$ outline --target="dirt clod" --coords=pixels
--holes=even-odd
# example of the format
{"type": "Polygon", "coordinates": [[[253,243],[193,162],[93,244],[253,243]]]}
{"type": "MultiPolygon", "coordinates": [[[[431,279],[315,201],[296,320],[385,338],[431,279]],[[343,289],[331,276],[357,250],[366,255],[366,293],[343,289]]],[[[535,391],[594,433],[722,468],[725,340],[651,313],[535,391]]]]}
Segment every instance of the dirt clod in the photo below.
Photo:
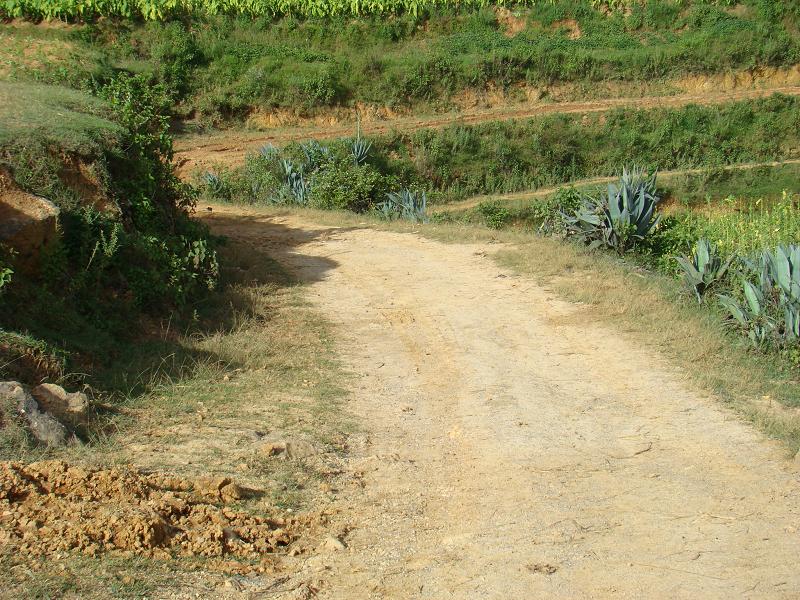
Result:
{"type": "Polygon", "coordinates": [[[244,489],[226,478],[193,481],[126,470],[80,468],[58,460],[26,464],[11,462],[0,463],[0,541],[16,546],[20,554],[39,555],[76,550],[92,556],[111,551],[161,558],[176,556],[225,557],[229,559],[257,559],[280,551],[295,542],[304,525],[300,518],[264,517],[243,513],[225,507],[225,502],[241,498],[244,489]],[[207,493],[213,489],[215,494],[212,501],[207,493]]]}

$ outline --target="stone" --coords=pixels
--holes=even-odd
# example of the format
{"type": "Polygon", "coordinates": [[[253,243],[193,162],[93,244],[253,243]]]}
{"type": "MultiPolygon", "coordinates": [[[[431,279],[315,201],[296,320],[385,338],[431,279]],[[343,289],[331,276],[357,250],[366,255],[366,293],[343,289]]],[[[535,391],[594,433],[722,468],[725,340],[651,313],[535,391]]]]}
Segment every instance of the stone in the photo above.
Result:
{"type": "Polygon", "coordinates": [[[38,404],[40,409],[50,414],[61,422],[74,427],[84,426],[87,420],[89,407],[89,401],[86,395],[81,392],[68,393],[61,387],[54,384],[46,383],[36,386],[31,390],[31,394],[38,404]]]}
{"type": "Polygon", "coordinates": [[[59,235],[58,223],[59,209],[47,199],[25,192],[18,187],[7,170],[0,168],[0,243],[15,250],[14,269],[26,273],[34,273],[38,271],[41,253],[55,242],[59,235]]]}
{"type": "Polygon", "coordinates": [[[222,499],[222,490],[233,483],[229,477],[205,477],[203,478],[199,478],[195,481],[194,486],[195,490],[202,495],[216,499],[222,499]]]}
{"type": "Polygon", "coordinates": [[[327,550],[332,552],[336,552],[345,550],[346,546],[338,537],[332,536],[327,536],[320,545],[320,549],[327,550]]]}
{"type": "Polygon", "coordinates": [[[311,443],[301,440],[293,440],[289,441],[269,441],[264,443],[260,448],[260,452],[266,456],[273,457],[277,456],[294,459],[305,458],[318,454],[317,450],[311,443]]]}
{"type": "Polygon", "coordinates": [[[13,403],[18,411],[25,419],[32,435],[40,442],[49,446],[64,446],[72,437],[64,425],[47,413],[41,411],[36,401],[26,389],[19,382],[1,382],[0,387],[0,397],[6,403],[13,403]]]}

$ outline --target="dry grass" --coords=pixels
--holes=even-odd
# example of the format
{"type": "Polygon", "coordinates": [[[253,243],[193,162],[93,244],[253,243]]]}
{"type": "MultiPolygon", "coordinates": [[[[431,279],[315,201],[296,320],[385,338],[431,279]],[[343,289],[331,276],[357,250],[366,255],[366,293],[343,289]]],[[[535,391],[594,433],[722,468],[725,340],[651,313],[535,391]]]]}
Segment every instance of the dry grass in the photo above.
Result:
{"type": "MultiPolygon", "coordinates": [[[[146,393],[126,398],[107,419],[106,434],[97,434],[92,443],[56,452],[29,454],[24,459],[57,458],[88,465],[118,466],[127,465],[184,477],[229,476],[242,485],[265,491],[263,495],[243,500],[238,507],[257,514],[322,510],[336,496],[334,477],[354,423],[344,407],[347,376],[336,360],[331,327],[306,301],[304,286],[293,283],[274,261],[233,239],[223,250],[224,277],[229,284],[225,292],[217,296],[213,306],[205,307],[195,328],[180,335],[169,334],[182,352],[163,357],[163,368],[132,374],[132,389],[147,389],[146,393]],[[266,441],[308,441],[319,453],[300,460],[269,456],[262,449],[266,441]],[[183,360],[178,369],[167,363],[183,360]]],[[[147,596],[155,590],[196,589],[202,597],[214,597],[225,576],[209,570],[203,559],[177,559],[171,562],[104,556],[94,559],[72,554],[33,561],[0,552],[0,597],[45,598],[55,597],[98,598],[147,596]]]]}

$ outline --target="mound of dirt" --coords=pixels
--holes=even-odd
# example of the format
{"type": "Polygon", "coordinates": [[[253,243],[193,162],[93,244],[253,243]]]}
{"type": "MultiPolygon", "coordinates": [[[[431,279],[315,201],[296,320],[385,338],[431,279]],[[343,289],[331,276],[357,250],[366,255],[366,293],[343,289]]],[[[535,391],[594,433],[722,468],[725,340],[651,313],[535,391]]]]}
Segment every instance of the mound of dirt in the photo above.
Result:
{"type": "Polygon", "coordinates": [[[58,460],[26,464],[14,462],[0,463],[0,544],[12,544],[23,555],[41,555],[76,550],[92,556],[109,551],[161,558],[182,557],[204,557],[251,561],[286,550],[296,541],[307,524],[300,518],[269,518],[232,510],[224,505],[254,492],[241,487],[226,478],[208,479],[194,481],[114,469],[85,469],[58,460]]]}

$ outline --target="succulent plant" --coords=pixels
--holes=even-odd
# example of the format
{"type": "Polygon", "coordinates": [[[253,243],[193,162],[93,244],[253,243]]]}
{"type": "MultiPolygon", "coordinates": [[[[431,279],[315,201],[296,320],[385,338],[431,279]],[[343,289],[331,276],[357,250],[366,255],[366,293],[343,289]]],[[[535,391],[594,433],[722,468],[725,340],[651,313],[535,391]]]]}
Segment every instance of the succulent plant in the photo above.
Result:
{"type": "Polygon", "coordinates": [[[356,139],[352,142],[351,153],[355,165],[358,166],[362,164],[367,160],[372,144],[358,135],[356,139]]]}
{"type": "Polygon", "coordinates": [[[321,144],[315,140],[312,140],[300,145],[300,147],[305,157],[304,172],[312,172],[318,169],[326,162],[330,160],[330,148],[321,144]]]}
{"type": "Polygon", "coordinates": [[[426,214],[426,209],[427,201],[425,192],[413,192],[407,189],[404,189],[397,193],[391,193],[387,194],[386,200],[377,206],[378,213],[384,218],[390,220],[399,218],[416,222],[424,223],[428,221],[426,214]]]}
{"type": "Polygon", "coordinates": [[[292,201],[298,204],[307,205],[310,193],[310,186],[305,177],[302,169],[297,170],[291,161],[282,158],[281,164],[284,171],[285,183],[291,195],[292,201]]]}
{"type": "Polygon", "coordinates": [[[782,245],[772,250],[765,250],[756,261],[744,261],[750,271],[752,280],[744,279],[742,283],[745,302],[741,303],[729,296],[720,296],[720,302],[736,323],[743,327],[756,345],[761,345],[771,337],[773,342],[780,347],[800,340],[800,245],[782,245]]]}
{"type": "Polygon", "coordinates": [[[577,236],[593,247],[611,247],[621,255],[641,240],[657,225],[660,217],[655,214],[659,198],[656,193],[656,174],[648,176],[641,168],[624,169],[618,185],[609,184],[606,194],[595,197],[586,196],[579,208],[569,215],[565,214],[564,219],[569,234],[577,236]]]}
{"type": "Polygon", "coordinates": [[[735,257],[731,256],[725,261],[719,256],[716,246],[712,244],[704,237],[697,241],[692,257],[677,257],[676,260],[683,271],[683,278],[685,283],[694,293],[698,301],[702,303],[704,293],[724,277],[735,257]]]}

